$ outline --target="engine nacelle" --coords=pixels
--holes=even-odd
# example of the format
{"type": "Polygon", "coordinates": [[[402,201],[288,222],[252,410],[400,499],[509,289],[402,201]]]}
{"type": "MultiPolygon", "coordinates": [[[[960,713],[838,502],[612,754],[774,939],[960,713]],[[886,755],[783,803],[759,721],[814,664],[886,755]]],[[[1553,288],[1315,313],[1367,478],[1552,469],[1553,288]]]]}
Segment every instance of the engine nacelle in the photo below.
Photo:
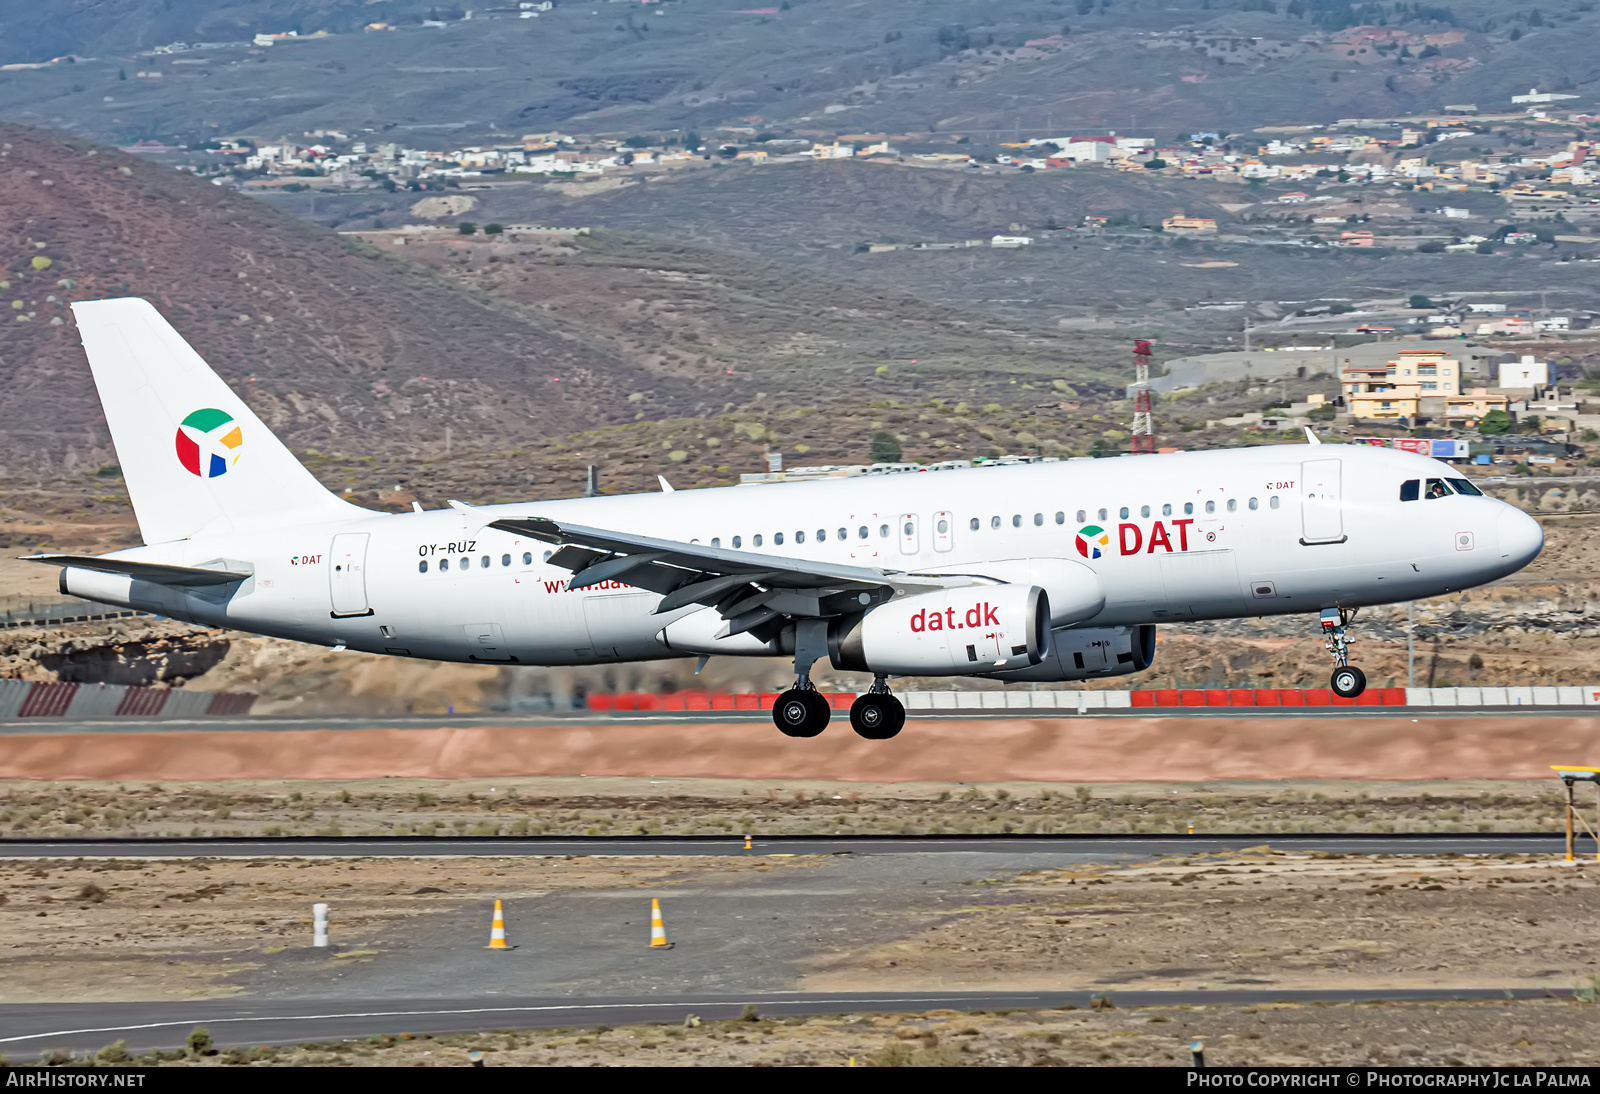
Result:
{"type": "Polygon", "coordinates": [[[988,673],[1004,667],[1037,665],[1050,653],[1050,607],[1047,594],[1039,587],[1001,584],[966,586],[894,600],[861,614],[835,619],[829,630],[830,661],[836,669],[903,675],[966,675],[988,673]]]}
{"type": "Polygon", "coordinates": [[[989,674],[993,678],[1011,682],[1062,682],[1121,675],[1142,671],[1152,665],[1155,650],[1156,630],[1154,624],[1134,627],[1110,628],[1061,629],[1052,632],[1050,653],[1036,665],[989,674]]]}

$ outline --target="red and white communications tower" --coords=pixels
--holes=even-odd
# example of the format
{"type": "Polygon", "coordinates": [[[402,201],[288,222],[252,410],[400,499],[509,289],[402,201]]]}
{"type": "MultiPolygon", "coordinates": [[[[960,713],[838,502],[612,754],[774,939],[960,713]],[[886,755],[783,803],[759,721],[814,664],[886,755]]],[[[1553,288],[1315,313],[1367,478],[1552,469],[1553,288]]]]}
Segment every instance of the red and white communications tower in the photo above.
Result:
{"type": "Polygon", "coordinates": [[[1149,340],[1136,339],[1134,353],[1135,370],[1133,419],[1131,429],[1131,453],[1155,453],[1155,439],[1153,434],[1149,380],[1149,371],[1152,348],[1149,340]]]}

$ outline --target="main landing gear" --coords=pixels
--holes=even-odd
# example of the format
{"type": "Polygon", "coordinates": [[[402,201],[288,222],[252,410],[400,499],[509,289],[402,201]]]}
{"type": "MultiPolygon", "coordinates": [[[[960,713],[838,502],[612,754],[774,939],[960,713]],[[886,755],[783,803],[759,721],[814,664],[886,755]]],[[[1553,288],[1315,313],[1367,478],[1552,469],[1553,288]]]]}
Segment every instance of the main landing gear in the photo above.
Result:
{"type": "Polygon", "coordinates": [[[1349,664],[1349,640],[1346,633],[1347,626],[1355,617],[1356,609],[1327,608],[1319,614],[1326,648],[1334,658],[1336,665],[1330,680],[1330,687],[1336,695],[1345,698],[1356,698],[1364,692],[1367,682],[1364,671],[1349,664]]]}
{"type": "MultiPolygon", "coordinates": [[[[827,653],[825,620],[799,620],[796,626],[795,666],[797,678],[793,687],[780,695],[773,709],[773,719],[778,729],[788,737],[809,738],[819,735],[831,721],[831,711],[828,703],[815,689],[810,678],[810,666],[827,653]]],[[[883,674],[878,674],[871,689],[857,698],[851,707],[850,718],[852,727],[859,736],[870,740],[885,740],[897,735],[905,723],[905,710],[900,701],[890,694],[883,674]]]]}
{"type": "Polygon", "coordinates": [[[852,727],[859,736],[871,740],[886,740],[896,736],[905,723],[905,710],[903,704],[889,692],[884,674],[876,674],[873,686],[868,692],[858,696],[851,707],[850,716],[852,727]]]}

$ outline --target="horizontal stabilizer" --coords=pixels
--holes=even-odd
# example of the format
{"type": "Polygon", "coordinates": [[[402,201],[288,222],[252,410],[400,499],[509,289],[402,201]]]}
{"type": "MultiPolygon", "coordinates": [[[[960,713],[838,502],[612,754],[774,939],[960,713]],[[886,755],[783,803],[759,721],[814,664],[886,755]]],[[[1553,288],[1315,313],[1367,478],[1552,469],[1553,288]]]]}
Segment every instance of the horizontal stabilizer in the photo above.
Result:
{"type": "Polygon", "coordinates": [[[93,556],[65,554],[42,554],[30,556],[22,556],[22,560],[115,574],[121,574],[162,585],[188,587],[220,585],[242,581],[252,576],[249,572],[190,567],[93,556]]]}

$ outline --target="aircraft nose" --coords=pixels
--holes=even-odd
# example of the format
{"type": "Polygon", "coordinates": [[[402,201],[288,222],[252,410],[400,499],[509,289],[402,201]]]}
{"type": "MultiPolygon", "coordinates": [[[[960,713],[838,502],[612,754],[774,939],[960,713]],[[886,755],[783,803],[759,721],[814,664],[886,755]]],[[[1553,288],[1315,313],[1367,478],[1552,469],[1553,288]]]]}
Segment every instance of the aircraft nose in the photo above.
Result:
{"type": "Polygon", "coordinates": [[[1498,520],[1497,530],[1501,557],[1519,569],[1531,563],[1541,551],[1544,543],[1544,534],[1541,526],[1534,518],[1514,507],[1507,505],[1498,520]]]}

